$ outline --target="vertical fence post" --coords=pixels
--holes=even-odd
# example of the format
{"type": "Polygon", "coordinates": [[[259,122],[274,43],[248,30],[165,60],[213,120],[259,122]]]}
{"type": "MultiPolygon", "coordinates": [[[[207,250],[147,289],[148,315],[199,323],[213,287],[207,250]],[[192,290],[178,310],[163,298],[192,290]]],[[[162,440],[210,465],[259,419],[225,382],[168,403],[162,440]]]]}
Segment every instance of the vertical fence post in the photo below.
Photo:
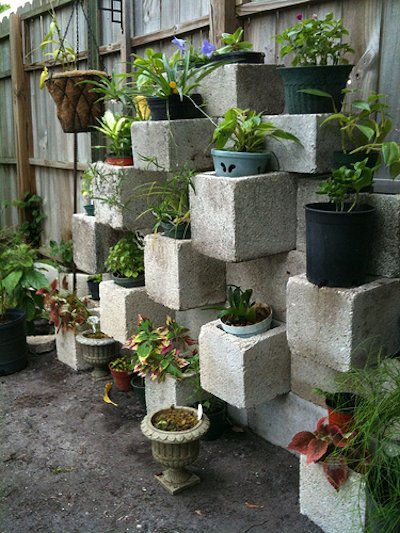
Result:
{"type": "Polygon", "coordinates": [[[131,72],[131,36],[133,28],[132,21],[132,13],[131,0],[122,0],[122,21],[123,33],[121,39],[121,46],[120,51],[122,72],[129,73],[131,72]]]}
{"type": "MultiPolygon", "coordinates": [[[[33,155],[33,145],[32,120],[30,94],[30,81],[28,76],[24,69],[23,56],[22,23],[19,14],[10,14],[10,44],[11,74],[13,103],[14,131],[18,188],[19,199],[23,197],[24,193],[28,192],[32,194],[36,194],[36,187],[34,171],[29,162],[29,158],[33,155]]],[[[20,211],[20,218],[24,219],[26,214],[20,211]]]]}
{"type": "Polygon", "coordinates": [[[236,4],[235,0],[210,0],[209,10],[210,22],[210,41],[218,47],[221,46],[220,34],[224,32],[232,33],[237,28],[236,11],[236,4]]]}

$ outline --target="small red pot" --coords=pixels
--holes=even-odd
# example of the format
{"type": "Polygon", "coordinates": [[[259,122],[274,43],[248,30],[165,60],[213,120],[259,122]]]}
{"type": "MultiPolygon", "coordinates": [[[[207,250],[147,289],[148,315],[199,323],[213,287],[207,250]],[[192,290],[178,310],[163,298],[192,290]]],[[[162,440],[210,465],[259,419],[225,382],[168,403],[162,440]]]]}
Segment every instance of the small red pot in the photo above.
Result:
{"type": "Polygon", "coordinates": [[[123,392],[127,392],[131,390],[131,386],[130,381],[132,376],[130,375],[133,374],[126,371],[118,371],[111,368],[110,367],[110,371],[113,378],[114,383],[119,391],[123,392]]]}
{"type": "Polygon", "coordinates": [[[335,411],[331,408],[327,406],[328,412],[328,416],[329,424],[335,425],[339,427],[343,432],[351,431],[354,425],[354,419],[352,413],[341,412],[335,411]]]}
{"type": "Polygon", "coordinates": [[[116,166],[132,166],[133,164],[133,157],[131,156],[109,156],[105,158],[105,163],[116,166]]]}

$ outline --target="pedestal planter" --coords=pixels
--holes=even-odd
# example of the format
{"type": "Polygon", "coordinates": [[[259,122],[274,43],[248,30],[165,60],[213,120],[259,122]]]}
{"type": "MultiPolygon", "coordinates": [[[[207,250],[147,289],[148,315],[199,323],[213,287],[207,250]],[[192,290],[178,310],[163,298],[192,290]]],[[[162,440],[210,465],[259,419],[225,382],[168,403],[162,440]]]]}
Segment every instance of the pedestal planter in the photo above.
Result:
{"type": "Polygon", "coordinates": [[[306,274],[308,280],[318,286],[339,287],[353,287],[365,283],[365,279],[369,245],[371,237],[372,223],[372,218],[375,208],[368,205],[361,205],[350,212],[341,212],[335,211],[335,205],[327,203],[314,203],[305,205],[306,215],[306,274]]]}
{"type": "Polygon", "coordinates": [[[266,173],[272,170],[273,165],[272,161],[277,159],[272,152],[255,153],[243,152],[237,152],[212,149],[211,152],[216,176],[231,177],[237,177],[252,176],[266,173]]]}
{"type": "Polygon", "coordinates": [[[120,286],[127,288],[141,287],[145,286],[145,278],[144,274],[140,274],[137,278],[126,278],[120,277],[113,273],[112,274],[112,279],[114,283],[120,286]]]}
{"type": "Polygon", "coordinates": [[[204,113],[199,108],[203,103],[201,95],[198,94],[194,94],[189,97],[185,95],[182,101],[179,95],[171,95],[167,98],[163,98],[155,96],[146,98],[149,107],[151,112],[151,120],[155,121],[166,120],[204,118],[204,113]]]}
{"type": "Polygon", "coordinates": [[[0,323],[0,375],[7,375],[21,370],[26,367],[28,360],[26,338],[25,312],[15,309],[8,309],[6,312],[6,318],[7,322],[0,323]]]}
{"type": "Polygon", "coordinates": [[[332,113],[333,107],[331,99],[298,92],[304,89],[317,89],[329,93],[333,98],[336,109],[340,109],[342,104],[343,96],[342,91],[345,87],[351,71],[353,67],[352,65],[329,65],[325,66],[283,67],[278,70],[283,78],[285,99],[287,110],[289,114],[332,113]]]}
{"type": "MultiPolygon", "coordinates": [[[[189,471],[184,468],[192,463],[198,458],[200,445],[199,440],[207,431],[209,427],[209,421],[206,415],[191,429],[177,432],[159,430],[153,424],[154,417],[158,414],[158,411],[148,414],[141,423],[141,429],[144,435],[152,441],[152,451],[154,459],[164,466],[169,467],[161,474],[156,474],[156,478],[170,494],[174,495],[200,482],[200,477],[189,471]]],[[[183,409],[197,415],[197,410],[189,407],[181,407],[177,406],[176,409],[183,409]]]]}
{"type": "Polygon", "coordinates": [[[93,380],[99,380],[108,378],[108,373],[106,369],[107,364],[116,356],[116,343],[114,339],[109,337],[97,339],[95,338],[89,338],[87,335],[91,333],[91,331],[86,331],[76,337],[76,342],[82,346],[82,354],[85,361],[94,367],[92,374],[93,380]]]}

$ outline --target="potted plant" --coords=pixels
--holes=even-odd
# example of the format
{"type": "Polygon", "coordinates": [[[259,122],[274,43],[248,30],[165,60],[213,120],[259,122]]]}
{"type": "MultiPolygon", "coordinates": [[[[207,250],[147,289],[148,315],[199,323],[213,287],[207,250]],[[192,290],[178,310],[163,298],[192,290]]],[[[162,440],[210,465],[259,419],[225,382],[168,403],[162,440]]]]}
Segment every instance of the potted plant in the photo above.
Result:
{"type": "Polygon", "coordinates": [[[231,108],[225,113],[224,119],[216,125],[212,138],[215,148],[211,150],[216,176],[235,177],[262,174],[272,170],[272,160],[276,158],[272,152],[265,151],[265,140],[267,136],[276,139],[283,139],[298,142],[298,138],[286,131],[276,128],[272,122],[263,122],[261,114],[249,109],[231,108]]]}
{"type": "Polygon", "coordinates": [[[370,187],[373,182],[374,169],[367,166],[367,159],[352,165],[353,168],[341,167],[333,171],[331,177],[326,181],[322,183],[317,193],[328,196],[329,202],[310,203],[305,206],[306,224],[306,274],[309,281],[319,286],[338,287],[351,287],[365,283],[366,267],[374,209],[371,205],[359,203],[359,195],[362,189],[370,187]]]}
{"type": "Polygon", "coordinates": [[[10,374],[23,369],[28,363],[26,340],[26,321],[32,322],[37,315],[37,311],[43,309],[43,299],[40,294],[36,294],[34,290],[48,287],[48,282],[44,275],[35,269],[34,263],[36,256],[34,251],[28,244],[12,241],[2,235],[0,239],[0,365],[0,375],[10,374]]]}
{"type": "Polygon", "coordinates": [[[48,32],[39,46],[43,53],[49,45],[53,47],[52,51],[45,53],[45,57],[50,58],[49,69],[45,66],[40,78],[40,88],[46,86],[57,107],[57,115],[64,132],[73,133],[90,131],[90,127],[96,125],[96,119],[104,114],[104,104],[92,90],[92,82],[107,74],[96,70],[76,70],[77,57],[75,51],[67,42],[61,32],[54,10],[51,11],[52,20],[48,32]],[[53,69],[56,64],[61,64],[62,71],[53,73],[53,69]]]}
{"type": "Polygon", "coordinates": [[[121,238],[114,246],[110,247],[108,255],[105,262],[105,266],[112,274],[112,278],[116,284],[127,288],[144,286],[145,282],[144,273],[144,250],[143,239],[141,235],[132,233],[127,237],[121,238]]]}
{"type": "Polygon", "coordinates": [[[286,105],[289,114],[326,113],[331,111],[329,102],[315,96],[301,91],[304,89],[317,89],[331,94],[334,100],[336,109],[340,109],[342,101],[342,90],[346,85],[348,78],[353,66],[349,65],[345,55],[354,51],[348,44],[342,42],[342,38],[348,34],[348,30],[344,28],[342,19],[334,19],[333,13],[328,12],[323,20],[315,16],[304,20],[301,14],[297,15],[297,23],[276,36],[277,43],[283,45],[280,52],[282,58],[292,53],[292,67],[283,67],[279,69],[283,80],[286,105]]]}
{"type": "Polygon", "coordinates": [[[89,316],[86,323],[90,324],[92,329],[84,331],[76,336],[76,342],[82,346],[82,355],[85,361],[94,367],[91,375],[95,381],[109,378],[106,368],[109,362],[115,357],[117,349],[115,340],[104,333],[100,331],[100,319],[96,316],[89,316]]]}
{"type": "Polygon", "coordinates": [[[201,108],[202,104],[202,99],[200,95],[194,92],[203,78],[220,66],[220,62],[207,63],[200,65],[193,61],[193,47],[185,47],[185,40],[174,38],[172,42],[179,48],[168,58],[164,53],[156,52],[151,48],[146,49],[144,57],[134,54],[133,68],[136,74],[134,89],[137,95],[145,96],[151,112],[151,120],[167,120],[197,118],[201,118],[205,116],[201,108]]]}
{"type": "Polygon", "coordinates": [[[211,60],[222,60],[231,63],[262,64],[264,61],[265,54],[261,52],[256,52],[252,50],[253,46],[251,42],[243,40],[244,28],[239,27],[232,33],[222,33],[220,37],[223,44],[223,46],[216,49],[211,57],[211,60]]]}
{"type": "Polygon", "coordinates": [[[131,117],[123,116],[118,113],[113,113],[108,109],[101,118],[97,120],[99,125],[92,127],[107,137],[108,142],[107,146],[96,146],[96,148],[107,148],[108,152],[108,155],[105,160],[105,163],[118,166],[132,166],[133,164],[131,140],[131,125],[134,119],[131,117]]]}
{"type": "Polygon", "coordinates": [[[92,204],[94,194],[93,193],[93,177],[94,179],[93,165],[89,165],[82,174],[81,181],[81,193],[84,199],[85,203],[83,206],[87,216],[95,216],[95,207],[93,203],[92,204]]]}
{"type": "Polygon", "coordinates": [[[103,276],[100,272],[96,274],[90,275],[87,280],[88,289],[91,296],[92,300],[98,301],[100,300],[99,291],[99,286],[102,280],[103,276]]]}
{"type": "Polygon", "coordinates": [[[153,226],[154,233],[161,229],[167,237],[178,239],[191,239],[190,218],[189,191],[191,187],[194,191],[193,178],[196,173],[192,170],[185,168],[171,177],[166,178],[165,182],[150,182],[137,186],[129,200],[143,198],[147,200],[147,209],[140,214],[139,218],[150,212],[155,218],[155,222],[153,226]]]}
{"type": "Polygon", "coordinates": [[[328,392],[316,387],[312,391],[323,396],[324,396],[328,412],[328,418],[329,424],[337,426],[341,429],[343,433],[350,431],[354,428],[354,419],[353,415],[357,400],[357,395],[351,392],[328,392]]]}
{"type": "Polygon", "coordinates": [[[133,367],[131,358],[127,356],[115,358],[109,363],[109,367],[114,383],[119,391],[127,392],[131,390],[131,380],[133,371],[133,367]]]}
{"type": "Polygon", "coordinates": [[[209,422],[205,414],[201,414],[195,409],[190,407],[172,406],[172,407],[148,414],[141,423],[141,429],[144,435],[152,441],[152,451],[154,459],[168,468],[164,472],[155,476],[167,491],[173,495],[200,482],[199,477],[185,468],[196,460],[199,454],[199,440],[208,430],[209,422]]]}
{"type": "Polygon", "coordinates": [[[252,289],[247,289],[243,291],[240,287],[233,285],[228,286],[228,306],[213,306],[208,308],[219,310],[218,316],[221,322],[221,326],[225,332],[241,337],[245,338],[262,333],[270,329],[272,321],[272,308],[266,304],[251,301],[252,293],[252,289]]]}

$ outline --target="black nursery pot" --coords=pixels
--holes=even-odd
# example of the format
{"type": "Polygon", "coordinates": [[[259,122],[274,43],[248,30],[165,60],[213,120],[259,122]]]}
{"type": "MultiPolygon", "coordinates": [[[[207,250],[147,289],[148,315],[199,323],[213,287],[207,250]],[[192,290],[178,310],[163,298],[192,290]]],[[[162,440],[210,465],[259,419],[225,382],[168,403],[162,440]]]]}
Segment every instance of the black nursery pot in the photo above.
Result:
{"type": "Polygon", "coordinates": [[[356,209],[350,212],[336,212],[334,204],[326,203],[314,203],[305,205],[306,225],[306,275],[308,280],[318,286],[339,287],[351,287],[360,285],[365,282],[367,258],[373,218],[375,208],[369,205],[361,205],[356,209]]]}
{"type": "Polygon", "coordinates": [[[249,51],[234,51],[221,54],[216,54],[211,57],[211,61],[226,61],[235,64],[239,63],[243,64],[263,64],[264,62],[265,55],[263,52],[249,51]]]}
{"type": "Polygon", "coordinates": [[[93,300],[95,301],[99,301],[100,300],[99,291],[99,287],[100,283],[97,281],[93,281],[89,280],[87,281],[89,292],[93,300]]]}
{"type": "Polygon", "coordinates": [[[204,103],[200,94],[194,94],[189,97],[184,96],[182,101],[179,95],[171,95],[167,98],[163,98],[155,96],[146,98],[149,107],[151,112],[151,120],[155,121],[164,120],[190,119],[197,118],[204,118],[203,112],[195,106],[200,106],[204,103]]]}
{"type": "Polygon", "coordinates": [[[15,309],[8,309],[6,312],[6,322],[0,324],[0,376],[14,373],[21,370],[27,366],[28,360],[28,354],[26,340],[26,329],[25,314],[23,311],[15,309]]]}

